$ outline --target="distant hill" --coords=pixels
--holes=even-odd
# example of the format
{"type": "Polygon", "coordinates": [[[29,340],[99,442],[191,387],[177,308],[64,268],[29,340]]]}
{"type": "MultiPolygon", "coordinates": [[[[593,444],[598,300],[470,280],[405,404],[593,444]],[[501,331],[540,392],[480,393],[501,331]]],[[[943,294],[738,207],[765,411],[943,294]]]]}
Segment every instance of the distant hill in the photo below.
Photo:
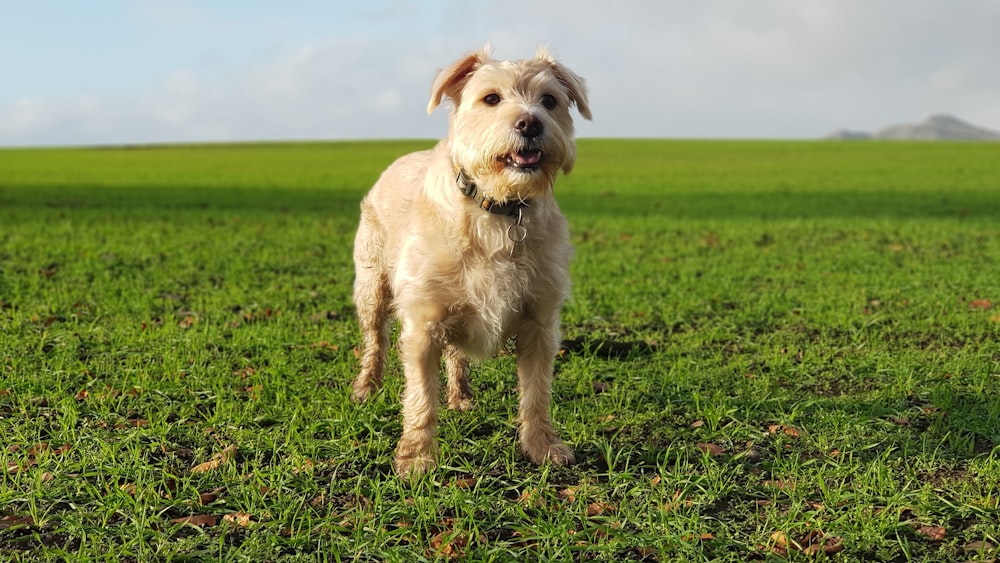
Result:
{"type": "Polygon", "coordinates": [[[846,140],[868,140],[873,138],[872,134],[865,131],[859,131],[844,129],[840,129],[826,136],[827,139],[846,140]]]}
{"type": "Polygon", "coordinates": [[[945,140],[968,141],[1000,141],[1000,133],[974,125],[952,116],[940,114],[932,116],[922,122],[913,124],[900,124],[888,126],[873,134],[861,131],[839,130],[827,136],[828,139],[856,140],[873,139],[900,140],[945,140]]]}

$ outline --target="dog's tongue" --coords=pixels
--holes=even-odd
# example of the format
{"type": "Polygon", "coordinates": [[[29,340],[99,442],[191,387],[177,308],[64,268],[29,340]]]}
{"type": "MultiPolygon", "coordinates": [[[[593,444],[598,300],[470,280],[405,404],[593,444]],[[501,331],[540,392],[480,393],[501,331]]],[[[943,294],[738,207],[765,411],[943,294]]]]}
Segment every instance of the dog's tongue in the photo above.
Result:
{"type": "Polygon", "coordinates": [[[514,160],[517,166],[521,167],[537,165],[540,161],[543,152],[536,150],[526,150],[524,151],[520,151],[514,154],[514,160]]]}

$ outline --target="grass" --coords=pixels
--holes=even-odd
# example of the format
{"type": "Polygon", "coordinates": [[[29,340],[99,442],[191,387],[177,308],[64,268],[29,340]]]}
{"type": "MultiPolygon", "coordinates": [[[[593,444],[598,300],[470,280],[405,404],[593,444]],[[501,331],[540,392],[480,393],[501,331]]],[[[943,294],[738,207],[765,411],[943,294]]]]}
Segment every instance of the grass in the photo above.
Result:
{"type": "Polygon", "coordinates": [[[392,358],[386,390],[362,406],[347,399],[356,364],[350,251],[359,200],[383,167],[404,152],[430,146],[425,142],[352,143],[0,151],[0,558],[14,560],[224,561],[619,560],[678,561],[812,560],[953,561],[996,557],[1000,495],[1000,308],[1000,147],[992,144],[583,140],[576,170],[556,186],[575,240],[574,297],[564,311],[565,351],[558,361],[553,421],[577,451],[577,466],[535,468],[516,453],[513,357],[506,353],[474,370],[477,405],[470,413],[441,413],[441,468],[413,484],[391,474],[392,451],[399,432],[399,360],[392,358]]]}

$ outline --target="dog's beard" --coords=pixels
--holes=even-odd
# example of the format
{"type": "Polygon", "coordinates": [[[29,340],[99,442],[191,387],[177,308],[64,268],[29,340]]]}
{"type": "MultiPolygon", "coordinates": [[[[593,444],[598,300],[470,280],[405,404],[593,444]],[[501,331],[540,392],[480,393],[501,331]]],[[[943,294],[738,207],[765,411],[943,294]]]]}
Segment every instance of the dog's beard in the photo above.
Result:
{"type": "Polygon", "coordinates": [[[572,167],[572,145],[564,146],[550,138],[525,140],[515,135],[510,135],[499,143],[490,143],[481,136],[478,142],[453,143],[453,157],[457,165],[465,170],[483,194],[498,201],[524,201],[541,197],[551,191],[559,170],[572,167]]]}

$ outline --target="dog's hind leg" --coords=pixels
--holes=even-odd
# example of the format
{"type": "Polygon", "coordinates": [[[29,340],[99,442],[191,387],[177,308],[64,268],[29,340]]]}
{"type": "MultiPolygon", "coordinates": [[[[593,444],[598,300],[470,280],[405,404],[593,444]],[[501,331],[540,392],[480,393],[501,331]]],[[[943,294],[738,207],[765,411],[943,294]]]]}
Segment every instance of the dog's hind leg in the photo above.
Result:
{"type": "Polygon", "coordinates": [[[353,398],[357,401],[364,401],[374,392],[382,387],[384,367],[389,344],[390,291],[387,280],[383,277],[370,272],[366,275],[359,274],[355,284],[355,302],[362,336],[361,367],[360,372],[353,383],[353,398]]]}
{"type": "Polygon", "coordinates": [[[562,466],[575,463],[574,453],[558,437],[552,425],[550,415],[551,391],[554,357],[559,348],[558,317],[548,327],[533,318],[527,318],[519,325],[516,337],[517,367],[520,394],[519,435],[521,449],[532,462],[539,464],[549,461],[562,466]]]}
{"type": "Polygon", "coordinates": [[[470,366],[469,359],[460,348],[454,345],[447,345],[445,353],[445,364],[447,376],[447,400],[449,409],[464,411],[471,409],[473,395],[469,380],[470,366]]]}
{"type": "Polygon", "coordinates": [[[382,386],[384,366],[389,345],[390,320],[392,295],[386,275],[365,252],[372,246],[368,238],[371,234],[370,226],[363,221],[358,233],[355,250],[356,276],[353,295],[362,336],[361,369],[353,384],[352,398],[357,401],[363,401],[382,386]]]}

